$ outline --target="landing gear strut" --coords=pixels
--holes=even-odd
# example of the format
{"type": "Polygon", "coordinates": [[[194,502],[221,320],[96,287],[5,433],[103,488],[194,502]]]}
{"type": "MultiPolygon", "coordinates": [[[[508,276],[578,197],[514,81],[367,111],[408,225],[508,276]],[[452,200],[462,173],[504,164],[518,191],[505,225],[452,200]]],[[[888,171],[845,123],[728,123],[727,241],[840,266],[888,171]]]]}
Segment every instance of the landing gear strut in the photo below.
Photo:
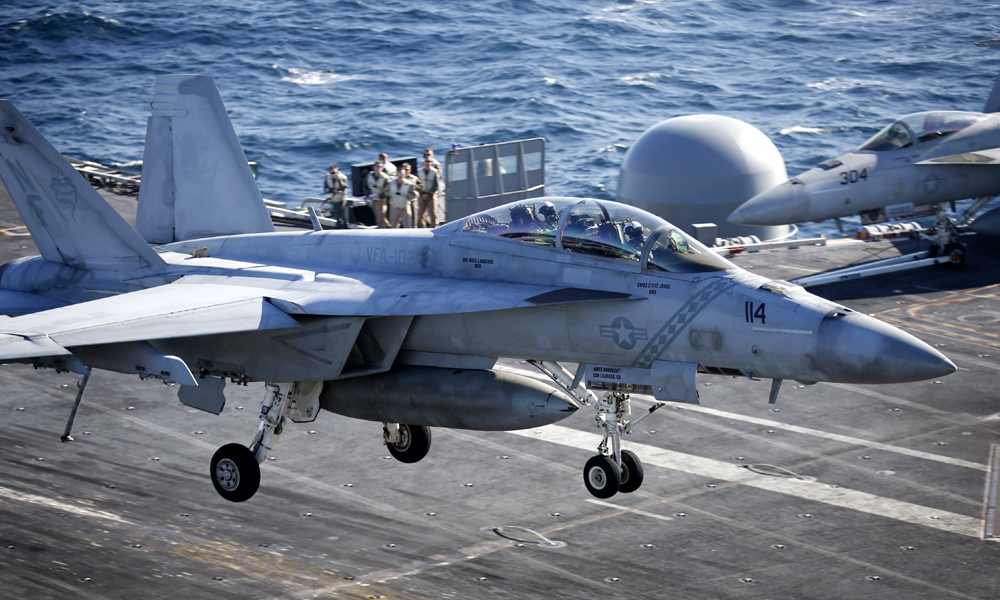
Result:
{"type": "Polygon", "coordinates": [[[963,268],[967,250],[966,245],[957,241],[959,232],[955,222],[948,217],[943,204],[939,204],[935,206],[936,220],[932,233],[923,235],[933,243],[927,257],[949,257],[950,261],[938,263],[940,267],[953,270],[958,270],[963,268]]]}
{"type": "Polygon", "coordinates": [[[556,362],[527,360],[527,362],[552,379],[561,389],[583,405],[591,406],[596,410],[595,423],[605,434],[597,449],[598,453],[587,461],[583,471],[584,483],[590,493],[598,498],[610,498],[619,492],[630,493],[638,490],[643,481],[644,474],[641,462],[635,453],[621,448],[621,435],[630,433],[634,426],[665,404],[659,401],[642,414],[630,420],[631,406],[629,395],[618,391],[610,391],[599,399],[593,392],[580,386],[582,371],[574,377],[556,362]]]}
{"type": "Polygon", "coordinates": [[[322,387],[321,382],[266,383],[266,392],[262,404],[258,431],[249,447],[234,443],[221,447],[213,456],[210,471],[214,487],[222,497],[233,502],[241,502],[249,499],[256,493],[260,482],[260,464],[264,462],[283,431],[287,420],[298,422],[308,422],[314,420],[319,410],[318,398],[322,387]]]}

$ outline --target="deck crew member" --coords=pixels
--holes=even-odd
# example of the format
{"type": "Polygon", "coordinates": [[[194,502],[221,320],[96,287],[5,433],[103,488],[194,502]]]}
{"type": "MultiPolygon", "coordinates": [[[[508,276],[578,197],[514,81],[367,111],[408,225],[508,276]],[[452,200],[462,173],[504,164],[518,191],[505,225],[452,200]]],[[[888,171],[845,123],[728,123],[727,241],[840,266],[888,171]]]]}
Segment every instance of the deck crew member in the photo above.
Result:
{"type": "Polygon", "coordinates": [[[330,197],[323,203],[322,208],[326,217],[338,220],[335,228],[347,228],[347,196],[348,180],[346,174],[340,173],[338,165],[330,165],[324,184],[324,192],[329,193],[330,197]]]}
{"type": "Polygon", "coordinates": [[[400,167],[404,174],[406,179],[414,188],[415,194],[414,198],[410,201],[410,211],[413,218],[413,226],[416,226],[416,217],[418,210],[418,202],[419,196],[422,190],[422,182],[417,176],[412,173],[412,168],[409,163],[405,163],[400,167]]]}
{"type": "Polygon", "coordinates": [[[417,176],[421,183],[419,206],[416,222],[418,227],[436,227],[438,223],[436,206],[437,198],[441,187],[441,174],[439,169],[434,167],[432,158],[426,158],[426,153],[422,169],[418,169],[417,176]],[[428,212],[427,219],[423,216],[428,212]]]}
{"type": "Polygon", "coordinates": [[[409,228],[413,226],[412,219],[412,207],[411,202],[417,198],[417,192],[415,186],[407,179],[405,169],[400,169],[395,179],[389,182],[386,188],[386,194],[389,206],[389,221],[391,229],[402,227],[409,228]]]}
{"type": "Polygon", "coordinates": [[[393,163],[389,161],[386,153],[379,153],[376,163],[382,165],[383,171],[386,177],[390,180],[396,176],[397,168],[393,163]]]}
{"type": "Polygon", "coordinates": [[[432,160],[432,164],[441,175],[438,185],[438,190],[435,199],[436,216],[437,222],[431,225],[433,228],[438,223],[443,223],[445,220],[445,205],[446,193],[443,169],[439,161],[434,158],[434,151],[430,148],[426,148],[424,152],[424,158],[432,160]]]}
{"type": "Polygon", "coordinates": [[[433,167],[440,173],[442,172],[442,168],[440,162],[434,158],[434,151],[430,148],[425,148],[423,155],[425,161],[430,160],[433,167]]]}
{"type": "Polygon", "coordinates": [[[383,168],[381,164],[375,163],[366,178],[366,182],[368,190],[368,199],[370,200],[374,216],[375,224],[381,228],[387,228],[389,225],[386,218],[385,195],[386,188],[389,182],[387,177],[383,174],[383,168]]]}

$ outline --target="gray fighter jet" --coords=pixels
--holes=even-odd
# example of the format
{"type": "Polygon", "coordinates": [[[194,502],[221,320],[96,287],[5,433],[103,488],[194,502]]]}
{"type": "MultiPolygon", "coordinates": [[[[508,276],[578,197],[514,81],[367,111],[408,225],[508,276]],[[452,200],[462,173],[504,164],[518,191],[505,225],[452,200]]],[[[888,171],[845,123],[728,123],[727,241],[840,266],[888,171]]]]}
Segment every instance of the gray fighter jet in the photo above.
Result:
{"type": "Polygon", "coordinates": [[[893,122],[855,150],[837,158],[828,160],[790,180],[755,196],[736,209],[728,218],[730,222],[751,225],[780,225],[861,215],[863,225],[891,219],[938,214],[932,238],[935,244],[930,255],[951,255],[958,263],[964,256],[964,248],[956,242],[957,227],[966,224],[987,202],[1000,193],[1000,86],[999,81],[983,113],[952,111],[934,111],[911,114],[893,122]],[[977,199],[956,222],[950,220],[944,210],[945,204],[968,198],[977,199]]]}
{"type": "MultiPolygon", "coordinates": [[[[656,408],[632,415],[628,393],[649,393],[659,400],[697,403],[696,374],[772,379],[771,402],[785,378],[804,382],[899,383],[939,377],[956,369],[946,357],[911,335],[794,286],[743,271],[658,217],[626,205],[590,199],[536,198],[495,208],[434,229],[274,232],[255,195],[246,195],[245,216],[206,219],[195,238],[151,246],[98,195],[10,102],[0,100],[0,175],[42,255],[9,262],[0,268],[0,309],[10,316],[0,331],[0,359],[82,374],[80,397],[92,369],[103,369],[178,384],[180,402],[217,414],[224,408],[226,383],[265,382],[258,430],[250,445],[224,445],[210,461],[213,486],[229,501],[247,501],[259,487],[260,465],[290,422],[311,422],[321,410],[384,423],[383,435],[390,452],[402,462],[417,462],[430,450],[431,426],[495,431],[534,427],[565,419],[584,406],[591,408],[605,437],[583,471],[589,492],[599,497],[637,490],[642,481],[641,461],[620,445],[620,437],[656,408]],[[492,369],[499,358],[526,359],[549,377],[551,385],[492,369]],[[575,374],[559,363],[578,363],[575,374]]],[[[219,93],[201,77],[177,80],[178,99],[165,118],[226,119],[215,131],[232,132],[224,111],[200,110],[219,93]]],[[[185,196],[147,193],[163,215],[215,210],[212,205],[190,206],[185,196]]],[[[213,180],[250,176],[241,152],[229,173],[206,155],[213,180]]],[[[218,146],[173,140],[173,157],[218,146]]]]}

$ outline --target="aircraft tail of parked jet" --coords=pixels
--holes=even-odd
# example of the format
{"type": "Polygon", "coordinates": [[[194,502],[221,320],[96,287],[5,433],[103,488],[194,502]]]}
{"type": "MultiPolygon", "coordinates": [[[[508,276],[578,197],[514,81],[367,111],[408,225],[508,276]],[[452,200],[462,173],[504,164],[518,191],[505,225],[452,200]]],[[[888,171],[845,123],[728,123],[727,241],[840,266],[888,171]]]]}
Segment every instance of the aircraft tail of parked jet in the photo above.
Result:
{"type": "Polygon", "coordinates": [[[213,78],[199,75],[158,75],[151,96],[152,116],[148,119],[136,228],[149,243],[158,244],[222,235],[274,232],[273,225],[213,78]]]}
{"type": "Polygon", "coordinates": [[[0,100],[0,119],[3,129],[0,141],[0,177],[6,182],[9,193],[43,257],[49,261],[95,270],[125,270],[163,264],[162,260],[136,232],[98,193],[9,101],[0,100]]]}

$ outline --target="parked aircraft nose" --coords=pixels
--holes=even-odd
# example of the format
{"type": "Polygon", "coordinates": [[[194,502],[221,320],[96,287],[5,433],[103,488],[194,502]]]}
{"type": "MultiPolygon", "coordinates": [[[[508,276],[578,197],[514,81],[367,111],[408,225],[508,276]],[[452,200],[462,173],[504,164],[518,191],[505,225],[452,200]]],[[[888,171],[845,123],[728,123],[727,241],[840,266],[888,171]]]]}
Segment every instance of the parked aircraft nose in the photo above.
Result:
{"type": "Polygon", "coordinates": [[[740,206],[728,217],[728,221],[735,224],[769,226],[803,222],[809,220],[810,204],[809,194],[805,185],[797,181],[788,181],[769,189],[755,196],[740,206]]]}
{"type": "Polygon", "coordinates": [[[817,347],[818,368],[826,374],[831,382],[876,384],[912,382],[943,376],[955,371],[956,367],[948,358],[917,338],[877,319],[857,313],[850,313],[845,316],[824,318],[818,330],[817,347]]]}

